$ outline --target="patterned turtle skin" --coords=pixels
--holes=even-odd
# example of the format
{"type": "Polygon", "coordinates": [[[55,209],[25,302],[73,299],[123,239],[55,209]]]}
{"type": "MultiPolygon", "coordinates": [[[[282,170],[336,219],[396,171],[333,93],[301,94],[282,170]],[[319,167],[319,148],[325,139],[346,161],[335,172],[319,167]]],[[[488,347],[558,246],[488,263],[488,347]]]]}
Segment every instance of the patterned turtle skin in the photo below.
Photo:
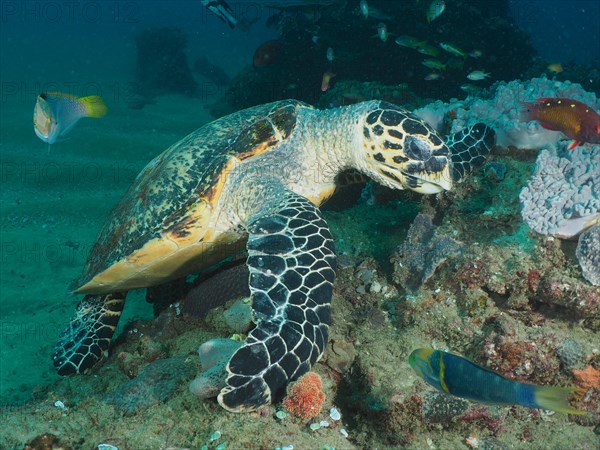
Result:
{"type": "Polygon", "coordinates": [[[338,174],[353,170],[393,189],[410,189],[428,195],[451,189],[452,185],[484,160],[494,143],[494,133],[481,123],[448,139],[459,149],[452,154],[442,138],[427,124],[402,108],[382,101],[371,101],[329,110],[319,110],[298,101],[286,100],[246,109],[207,124],[164,151],[147,165],[107,219],[77,284],[76,293],[86,294],[66,330],[61,334],[52,359],[59,374],[70,375],[87,371],[107,353],[128,290],[159,285],[205,269],[227,258],[246,252],[254,327],[243,344],[231,357],[226,368],[226,382],[217,399],[230,412],[252,411],[281,397],[288,383],[303,375],[321,358],[327,342],[336,261],[333,240],[318,207],[335,192],[338,174]]]}

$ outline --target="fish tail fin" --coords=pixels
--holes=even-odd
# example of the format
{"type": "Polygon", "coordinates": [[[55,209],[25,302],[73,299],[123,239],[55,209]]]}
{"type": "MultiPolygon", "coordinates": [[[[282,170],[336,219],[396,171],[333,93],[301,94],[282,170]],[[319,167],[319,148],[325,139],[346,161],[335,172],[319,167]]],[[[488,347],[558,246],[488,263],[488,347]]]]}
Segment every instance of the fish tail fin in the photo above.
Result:
{"type": "Polygon", "coordinates": [[[78,102],[83,106],[86,117],[100,118],[105,116],[107,112],[107,108],[100,96],[87,96],[87,97],[78,98],[78,102]]]}
{"type": "Polygon", "coordinates": [[[567,414],[575,414],[580,415],[587,414],[587,412],[572,408],[569,403],[569,397],[573,392],[583,393],[585,390],[578,388],[569,388],[545,386],[535,386],[535,402],[539,408],[551,410],[567,414]]]}

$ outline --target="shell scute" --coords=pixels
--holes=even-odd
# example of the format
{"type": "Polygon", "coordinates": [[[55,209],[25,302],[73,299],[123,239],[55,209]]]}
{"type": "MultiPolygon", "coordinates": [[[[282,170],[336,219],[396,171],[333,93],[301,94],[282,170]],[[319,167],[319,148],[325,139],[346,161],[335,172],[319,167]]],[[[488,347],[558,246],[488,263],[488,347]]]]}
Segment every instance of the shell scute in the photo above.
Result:
{"type": "MultiPolygon", "coordinates": [[[[82,277],[78,280],[76,287],[82,286],[97,275],[141,251],[126,263],[142,266],[158,255],[140,250],[150,243],[167,239],[174,241],[172,245],[156,245],[162,251],[169,250],[170,257],[181,250],[178,245],[187,248],[186,253],[191,253],[189,239],[193,237],[202,243],[205,231],[198,222],[202,218],[207,219],[220,194],[227,177],[225,172],[233,160],[245,161],[259,154],[273,149],[290,136],[295,126],[298,109],[313,107],[294,100],[287,100],[249,108],[216,120],[203,126],[170,147],[150,162],[140,173],[133,184],[110,214],[88,258],[82,277]]],[[[202,245],[192,251],[202,251],[202,245]]]]}

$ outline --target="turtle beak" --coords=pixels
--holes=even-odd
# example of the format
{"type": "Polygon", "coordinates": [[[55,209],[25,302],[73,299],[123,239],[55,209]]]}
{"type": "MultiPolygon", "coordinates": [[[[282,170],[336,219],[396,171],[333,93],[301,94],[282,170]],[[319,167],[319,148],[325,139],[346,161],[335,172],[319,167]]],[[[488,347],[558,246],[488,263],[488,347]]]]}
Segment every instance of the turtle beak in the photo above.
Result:
{"type": "Polygon", "coordinates": [[[406,181],[406,187],[416,192],[424,194],[435,194],[445,190],[447,191],[452,188],[451,167],[451,162],[449,157],[435,156],[426,161],[416,161],[404,167],[401,171],[406,181]]]}
{"type": "Polygon", "coordinates": [[[418,187],[412,189],[416,192],[424,194],[435,194],[444,191],[449,191],[452,187],[452,182],[450,174],[450,164],[448,163],[441,172],[431,173],[424,176],[417,174],[412,175],[421,181],[418,187]]]}
{"type": "Polygon", "coordinates": [[[436,194],[442,191],[447,191],[451,189],[451,185],[448,181],[443,181],[439,184],[425,181],[417,188],[411,190],[423,194],[436,194]]]}

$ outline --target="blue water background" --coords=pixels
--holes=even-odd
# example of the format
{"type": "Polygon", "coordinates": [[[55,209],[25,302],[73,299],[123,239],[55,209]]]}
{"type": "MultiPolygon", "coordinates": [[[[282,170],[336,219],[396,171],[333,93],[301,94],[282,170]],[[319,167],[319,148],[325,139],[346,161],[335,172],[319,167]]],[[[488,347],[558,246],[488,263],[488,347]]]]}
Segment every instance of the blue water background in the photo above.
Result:
{"type": "MultiPolygon", "coordinates": [[[[147,0],[141,1],[25,1],[9,0],[1,2],[0,21],[0,76],[2,80],[3,100],[15,90],[12,83],[29,82],[27,86],[19,86],[19,94],[32,95],[37,87],[44,88],[56,82],[58,88],[66,83],[81,84],[119,79],[126,80],[133,78],[135,59],[135,36],[145,28],[153,26],[168,26],[179,27],[188,33],[190,60],[202,54],[232,75],[251,63],[254,50],[261,42],[276,35],[276,30],[267,28],[263,23],[275,10],[254,1],[230,2],[236,13],[249,19],[259,19],[249,33],[231,29],[201,6],[199,0],[175,1],[171,2],[147,0]]],[[[567,64],[572,61],[582,64],[600,64],[600,3],[593,0],[509,0],[517,25],[531,34],[532,41],[541,56],[549,61],[567,64]]]]}

